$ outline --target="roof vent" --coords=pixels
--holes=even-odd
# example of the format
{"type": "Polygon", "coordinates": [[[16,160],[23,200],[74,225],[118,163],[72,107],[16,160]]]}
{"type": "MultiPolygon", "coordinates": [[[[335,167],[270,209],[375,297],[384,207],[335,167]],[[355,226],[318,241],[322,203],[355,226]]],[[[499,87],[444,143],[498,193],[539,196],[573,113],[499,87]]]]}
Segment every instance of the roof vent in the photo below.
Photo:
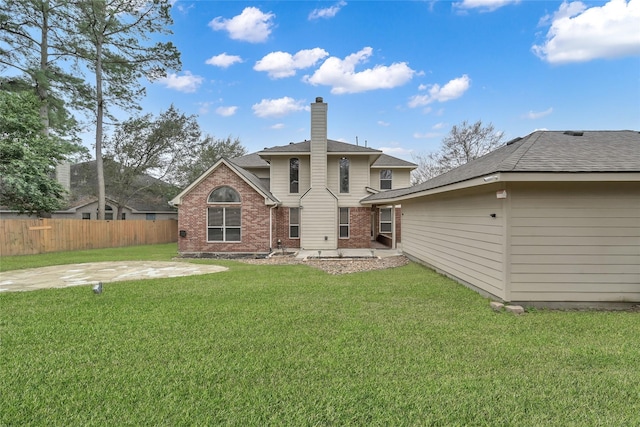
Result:
{"type": "Polygon", "coordinates": [[[584,132],[572,131],[565,131],[564,133],[565,135],[574,136],[583,136],[584,132]]]}
{"type": "Polygon", "coordinates": [[[511,145],[523,139],[521,138],[523,137],[517,137],[511,140],[506,143],[507,146],[511,145]]]}
{"type": "Polygon", "coordinates": [[[316,98],[315,102],[317,103],[321,103],[323,102],[323,98],[321,97],[316,97],[316,98]]]}
{"type": "Polygon", "coordinates": [[[293,145],[294,143],[295,142],[290,142],[289,145],[293,145]]]}

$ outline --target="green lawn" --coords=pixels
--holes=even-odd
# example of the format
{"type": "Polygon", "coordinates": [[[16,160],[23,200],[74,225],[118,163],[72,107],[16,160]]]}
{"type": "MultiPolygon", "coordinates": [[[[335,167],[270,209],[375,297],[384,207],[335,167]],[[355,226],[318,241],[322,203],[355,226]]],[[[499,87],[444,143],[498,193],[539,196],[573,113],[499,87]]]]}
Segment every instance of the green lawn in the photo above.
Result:
{"type": "MultiPolygon", "coordinates": [[[[562,312],[538,310],[519,316],[491,311],[485,298],[415,263],[391,270],[335,276],[304,266],[257,266],[228,261],[205,261],[230,266],[230,271],[210,275],[106,284],[103,295],[94,295],[89,286],[0,295],[0,425],[340,425],[525,425],[529,426],[640,425],[640,316],[633,312],[562,312]]],[[[3,269],[71,262],[128,259],[171,259],[176,245],[153,246],[2,259],[3,269]]]]}

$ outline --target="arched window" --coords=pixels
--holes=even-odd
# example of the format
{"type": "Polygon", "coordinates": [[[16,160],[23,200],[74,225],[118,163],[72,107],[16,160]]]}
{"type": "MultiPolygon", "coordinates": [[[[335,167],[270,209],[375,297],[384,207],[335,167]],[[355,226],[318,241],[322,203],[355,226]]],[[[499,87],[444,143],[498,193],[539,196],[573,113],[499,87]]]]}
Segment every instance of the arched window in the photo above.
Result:
{"type": "Polygon", "coordinates": [[[299,163],[300,163],[298,158],[291,158],[289,161],[290,183],[290,188],[289,193],[299,193],[299,163]]]}
{"type": "Polygon", "coordinates": [[[238,192],[232,188],[228,186],[221,186],[212,191],[208,198],[208,203],[240,203],[240,196],[238,192]]]}
{"type": "MultiPolygon", "coordinates": [[[[207,207],[207,241],[214,242],[241,242],[241,218],[242,214],[240,206],[233,207],[229,206],[220,206],[216,207],[207,207]]],[[[238,192],[229,186],[221,186],[212,191],[208,198],[207,202],[211,204],[239,204],[241,200],[238,192]]]]}
{"type": "Polygon", "coordinates": [[[339,162],[340,172],[339,177],[340,193],[349,193],[349,172],[350,162],[348,158],[342,157],[339,162]]]}

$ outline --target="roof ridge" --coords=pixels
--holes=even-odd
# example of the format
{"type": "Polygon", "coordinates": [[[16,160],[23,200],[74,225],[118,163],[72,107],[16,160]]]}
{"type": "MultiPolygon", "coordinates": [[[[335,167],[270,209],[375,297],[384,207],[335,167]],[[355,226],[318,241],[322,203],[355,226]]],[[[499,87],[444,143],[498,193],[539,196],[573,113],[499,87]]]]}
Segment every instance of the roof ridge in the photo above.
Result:
{"type": "Polygon", "coordinates": [[[505,159],[497,166],[496,171],[508,171],[513,170],[524,156],[532,147],[535,143],[542,135],[545,132],[541,130],[535,138],[529,138],[523,141],[519,147],[514,150],[512,154],[505,159]]]}

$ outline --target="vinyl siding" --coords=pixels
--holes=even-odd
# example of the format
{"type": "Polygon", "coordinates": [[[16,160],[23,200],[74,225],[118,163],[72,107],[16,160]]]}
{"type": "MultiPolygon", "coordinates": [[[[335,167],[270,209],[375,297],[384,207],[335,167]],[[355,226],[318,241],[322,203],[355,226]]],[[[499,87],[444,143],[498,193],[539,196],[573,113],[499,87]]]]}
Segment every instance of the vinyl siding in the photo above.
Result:
{"type": "Polygon", "coordinates": [[[595,302],[640,301],[640,183],[559,183],[528,184],[512,184],[509,193],[511,208],[510,234],[511,238],[511,300],[516,301],[586,301],[595,302]]]}
{"type": "Polygon", "coordinates": [[[310,187],[310,160],[308,155],[302,156],[296,156],[300,160],[299,175],[299,193],[289,193],[289,159],[295,156],[274,156],[271,161],[270,191],[281,201],[284,206],[298,206],[300,198],[310,187]]]}
{"type": "Polygon", "coordinates": [[[402,240],[403,250],[406,254],[430,265],[454,277],[500,298],[504,298],[503,246],[504,230],[503,201],[496,198],[494,187],[477,194],[466,191],[420,198],[403,201],[402,208],[402,240]],[[496,218],[490,217],[491,213],[496,213],[496,218]]]}
{"type": "Polygon", "coordinates": [[[301,198],[301,217],[300,246],[304,249],[333,249],[337,248],[337,217],[338,211],[336,198],[325,188],[317,189],[313,188],[301,198]]]}
{"type": "MultiPolygon", "coordinates": [[[[392,189],[395,189],[408,187],[411,185],[410,180],[411,171],[407,169],[398,169],[388,168],[392,170],[392,189]]],[[[374,169],[370,169],[370,182],[369,186],[375,189],[380,190],[380,171],[383,169],[378,168],[374,169]]]]}
{"type": "Polygon", "coordinates": [[[331,190],[340,200],[340,206],[360,206],[359,201],[370,194],[365,190],[369,183],[369,161],[368,156],[329,156],[327,161],[328,167],[328,186],[331,190]],[[340,193],[339,182],[339,171],[340,173],[339,161],[341,157],[346,157],[350,159],[349,182],[349,193],[340,193]]]}

